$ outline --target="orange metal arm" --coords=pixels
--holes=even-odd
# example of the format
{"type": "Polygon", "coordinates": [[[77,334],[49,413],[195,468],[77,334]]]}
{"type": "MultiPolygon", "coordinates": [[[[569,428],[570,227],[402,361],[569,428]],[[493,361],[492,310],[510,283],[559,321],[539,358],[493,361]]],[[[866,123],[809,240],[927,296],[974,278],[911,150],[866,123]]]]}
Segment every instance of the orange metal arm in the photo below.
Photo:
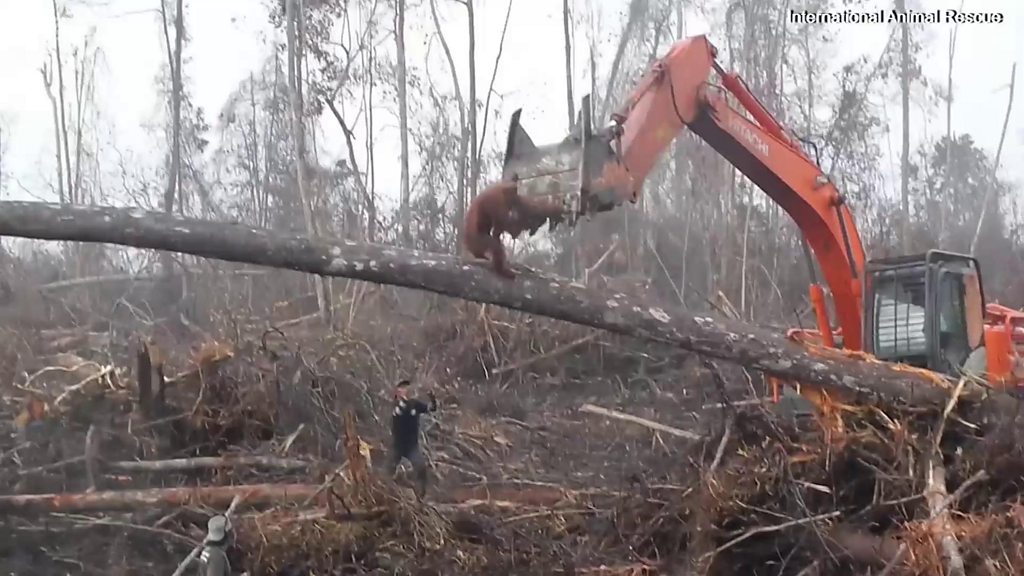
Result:
{"type": "MultiPolygon", "coordinates": [[[[807,239],[830,289],[845,348],[862,350],[862,309],[860,276],[863,270],[865,255],[854,219],[835,187],[736,75],[724,72],[715,61],[716,49],[704,36],[696,36],[679,42],[646,74],[620,111],[613,115],[613,122],[619,126],[619,156],[624,166],[608,166],[601,179],[609,182],[627,177],[629,184],[620,188],[633,203],[638,199],[644,179],[685,126],[703,139],[766,193],[792,217],[807,239]],[[722,89],[732,94],[754,121],[729,105],[722,89]],[[707,82],[713,71],[718,73],[722,87],[713,86],[707,82]]],[[[823,304],[815,303],[820,330],[828,345],[832,335],[823,304]]]]}

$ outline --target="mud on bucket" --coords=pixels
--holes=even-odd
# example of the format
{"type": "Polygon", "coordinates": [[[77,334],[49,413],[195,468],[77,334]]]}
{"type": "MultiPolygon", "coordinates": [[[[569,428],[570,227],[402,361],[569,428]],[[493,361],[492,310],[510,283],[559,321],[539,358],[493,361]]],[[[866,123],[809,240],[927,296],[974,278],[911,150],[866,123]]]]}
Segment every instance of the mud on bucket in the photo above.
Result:
{"type": "MultiPolygon", "coordinates": [[[[561,142],[538,146],[520,124],[521,108],[512,114],[507,141],[502,175],[505,180],[518,174],[520,194],[551,199],[563,202],[568,212],[578,216],[611,210],[631,195],[628,175],[618,159],[613,146],[614,136],[608,131],[596,133],[592,130],[589,112],[582,112],[575,127],[561,142]]],[[[588,110],[589,96],[584,101],[583,111],[588,110]]]]}

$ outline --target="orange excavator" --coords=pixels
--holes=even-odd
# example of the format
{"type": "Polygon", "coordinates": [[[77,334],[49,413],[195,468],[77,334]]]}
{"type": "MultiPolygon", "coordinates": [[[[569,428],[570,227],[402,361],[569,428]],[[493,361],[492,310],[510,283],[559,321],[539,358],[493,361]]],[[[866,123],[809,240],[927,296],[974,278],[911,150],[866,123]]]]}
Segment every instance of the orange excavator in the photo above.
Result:
{"type": "Polygon", "coordinates": [[[810,294],[817,330],[790,330],[789,337],[806,344],[847,350],[875,360],[897,363],[953,377],[968,372],[985,379],[994,388],[1024,387],[1024,313],[993,303],[986,304],[978,260],[970,256],[936,249],[917,255],[867,260],[853,215],[835,185],[784,126],[765,108],[737,74],[725,71],[716,60],[717,50],[704,35],[678,41],[646,74],[606,125],[595,129],[587,95],[572,133],[556,144],[537,146],[519,124],[520,109],[512,115],[504,162],[504,176],[519,175],[521,193],[543,195],[559,189],[571,225],[582,217],[638,201],[645,178],[684,128],[698,135],[783,208],[802,231],[811,272],[810,294]],[[831,296],[836,326],[830,317],[825,291],[810,259],[812,251],[831,296]]]}

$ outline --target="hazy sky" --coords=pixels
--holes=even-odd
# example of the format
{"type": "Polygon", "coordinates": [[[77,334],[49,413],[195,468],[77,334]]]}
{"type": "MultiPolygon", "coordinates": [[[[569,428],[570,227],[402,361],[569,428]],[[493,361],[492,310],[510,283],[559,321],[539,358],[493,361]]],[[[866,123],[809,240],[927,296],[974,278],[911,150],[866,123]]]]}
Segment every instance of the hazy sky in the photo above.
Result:
{"type": "MultiPolygon", "coordinates": [[[[97,79],[100,111],[103,118],[101,143],[108,149],[113,141],[120,150],[130,150],[156,164],[162,161],[157,141],[143,129],[159,108],[153,82],[165,54],[157,22],[158,0],[92,0],[89,7],[73,7],[74,20],[64,22],[62,43],[66,55],[92,26],[103,55],[97,79]]],[[[0,0],[0,115],[8,127],[6,165],[10,178],[6,197],[54,199],[47,182],[53,172],[53,125],[39,70],[52,41],[52,14],[49,0],[0,0]]],[[[494,89],[504,98],[498,106],[506,113],[524,107],[523,123],[538,142],[560,138],[566,129],[560,2],[549,0],[513,0],[511,23],[494,89]]],[[[1003,120],[1011,64],[1024,56],[1024,9],[1018,0],[966,0],[964,9],[1003,12],[1007,21],[1001,25],[960,25],[954,71],[954,131],[972,133],[981,145],[994,154],[1003,120]]],[[[207,118],[213,120],[227,97],[267,53],[269,29],[264,3],[259,0],[186,0],[189,35],[186,70],[196,102],[207,110],[207,118]]],[[[500,0],[478,0],[478,90],[483,100],[490,77],[507,3],[500,0]]],[[[836,65],[861,53],[877,58],[889,33],[886,25],[849,25],[842,28],[836,65]]],[[[390,169],[385,159],[397,157],[397,120],[378,113],[382,126],[377,136],[377,189],[383,193],[398,187],[398,169],[390,169]]],[[[1012,116],[1003,155],[1003,175],[1024,182],[1024,114],[1012,116]]],[[[460,79],[465,91],[465,10],[448,0],[439,0],[447,26],[446,34],[461,66],[460,79]]],[[[945,86],[948,25],[930,26],[931,45],[925,59],[925,74],[945,86]]],[[[410,19],[409,60],[421,66],[426,56],[427,37],[434,30],[427,11],[410,19]]],[[[894,99],[884,107],[893,134],[881,144],[887,155],[884,168],[891,173],[898,166],[900,117],[899,103],[894,99]]],[[[935,137],[945,130],[945,112],[937,111],[926,117],[916,108],[912,122],[914,139],[935,137]]],[[[611,48],[621,27],[615,14],[626,2],[608,0],[600,29],[609,31],[604,42],[611,48]]],[[[324,123],[321,157],[323,161],[341,154],[341,142],[332,123],[324,123]]],[[[698,10],[688,11],[687,34],[708,33],[713,42],[724,43],[723,30],[709,30],[698,10]]],[[[435,41],[430,58],[439,85],[451,86],[440,48],[435,41]]],[[[589,86],[582,29],[575,82],[589,86]]],[[[493,142],[503,141],[506,123],[488,123],[487,137],[493,142]]],[[[961,1],[921,0],[921,8],[956,8],[961,1]]],[[[581,14],[584,0],[575,0],[581,14]]]]}

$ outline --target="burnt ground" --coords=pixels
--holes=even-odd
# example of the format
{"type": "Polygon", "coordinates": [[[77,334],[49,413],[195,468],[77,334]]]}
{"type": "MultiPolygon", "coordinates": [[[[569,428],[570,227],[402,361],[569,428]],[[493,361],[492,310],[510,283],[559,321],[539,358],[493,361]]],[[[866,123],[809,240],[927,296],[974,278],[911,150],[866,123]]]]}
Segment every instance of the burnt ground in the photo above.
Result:
{"type": "MultiPolygon", "coordinates": [[[[91,484],[84,456],[89,427],[97,437],[101,464],[93,477],[98,490],[294,483],[318,485],[340,468],[330,493],[301,506],[270,502],[240,509],[234,562],[255,574],[295,573],[330,574],[672,574],[677,573],[779,575],[862,574],[894,564],[893,574],[937,574],[946,561],[937,546],[920,468],[937,415],[899,407],[868,407],[845,415],[846,430],[828,440],[812,420],[795,427],[758,407],[728,404],[766,394],[758,375],[665,348],[498,310],[434,302],[427,320],[385,302],[407,323],[392,318],[379,330],[381,315],[330,334],[296,311],[265,319],[236,313],[218,317],[202,332],[168,322],[145,326],[116,324],[9,331],[0,340],[4,360],[3,413],[11,431],[0,440],[0,489],[5,495],[85,492],[91,484]],[[359,438],[370,447],[371,469],[378,470],[386,456],[390,384],[411,374],[421,392],[435,388],[443,408],[424,422],[424,442],[436,478],[426,505],[415,503],[404,476],[395,484],[375,473],[359,481],[344,447],[344,414],[353,413],[359,438]],[[181,472],[124,472],[109,462],[251,454],[310,461],[310,468],[299,472],[237,467],[181,472]],[[589,403],[706,436],[706,440],[692,440],[579,410],[589,403]],[[160,399],[158,371],[139,361],[144,340],[150,353],[144,354],[169,380],[160,399]],[[144,403],[140,385],[150,373],[155,397],[144,403]]],[[[14,511],[6,502],[0,526],[0,570],[15,574],[113,574],[170,573],[203,535],[205,520],[227,504],[195,499],[182,505],[126,504],[121,511],[14,511]]],[[[1022,463],[1014,426],[945,458],[949,493],[960,488],[946,532],[957,535],[969,574],[1011,574],[1021,570],[1024,510],[1018,503],[1022,463]]],[[[948,424],[948,436],[969,437],[956,422],[948,424]]]]}

